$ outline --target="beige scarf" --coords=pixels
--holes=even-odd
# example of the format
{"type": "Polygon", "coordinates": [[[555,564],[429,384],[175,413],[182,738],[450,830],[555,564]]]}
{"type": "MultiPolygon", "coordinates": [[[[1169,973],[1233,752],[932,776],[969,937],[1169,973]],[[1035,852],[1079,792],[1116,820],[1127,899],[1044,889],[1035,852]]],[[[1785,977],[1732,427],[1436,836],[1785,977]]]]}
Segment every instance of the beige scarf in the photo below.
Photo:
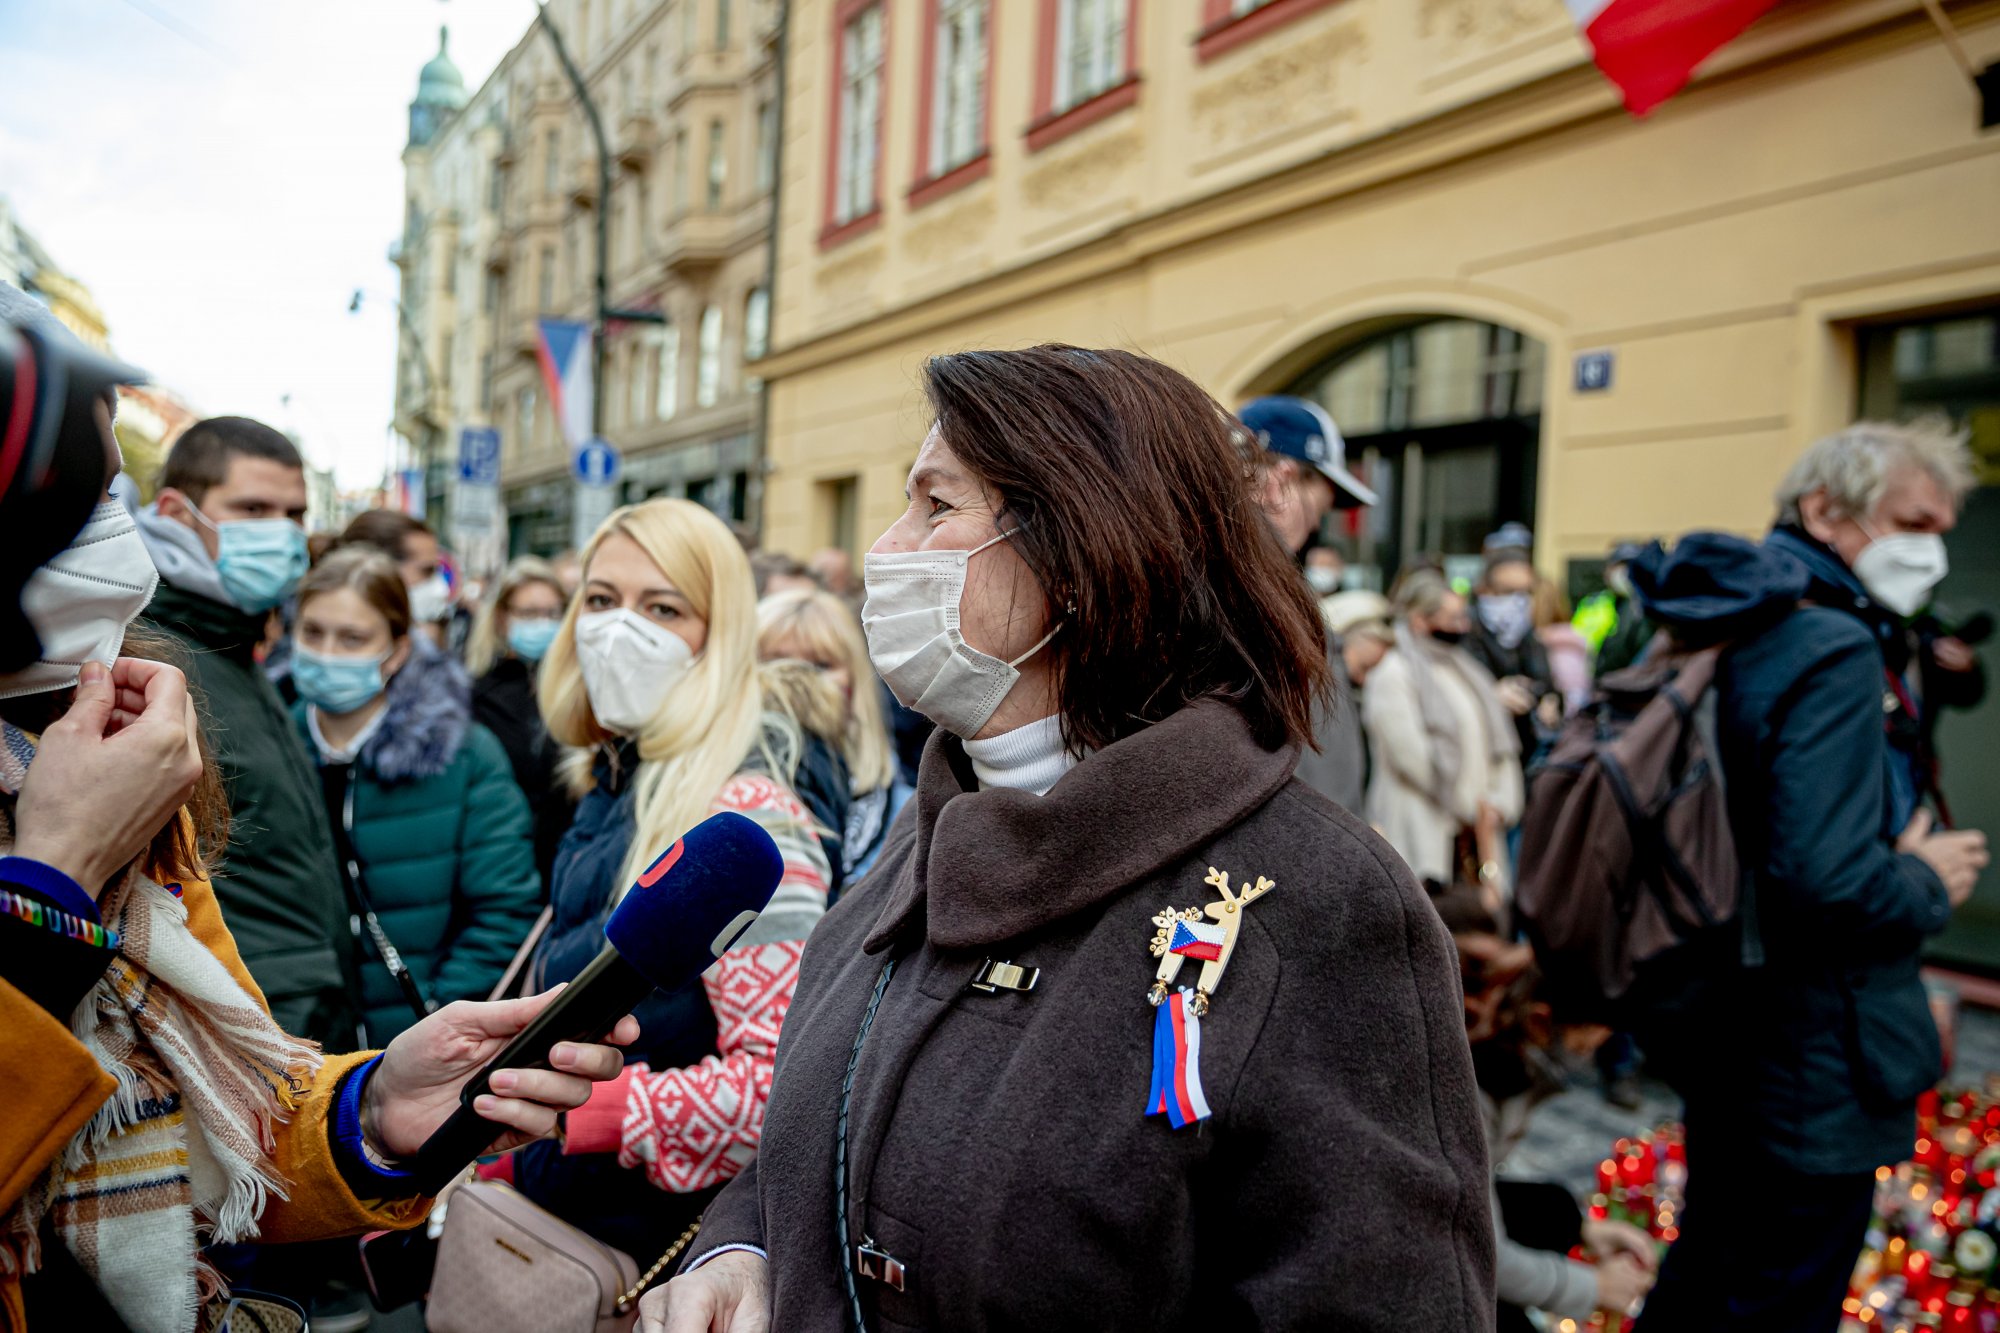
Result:
{"type": "Polygon", "coordinates": [[[44,1228],[55,1234],[135,1333],[191,1333],[206,1300],[221,1291],[220,1278],[197,1258],[201,1245],[252,1240],[269,1195],[286,1196],[271,1161],[274,1129],[294,1107],[321,1062],[315,1045],[287,1036],[191,929],[177,886],[158,885],[135,868],[99,903],[106,923],[120,933],[118,953],[69,1020],[72,1031],[117,1083],[117,1089],[0,1223],[0,1261],[11,1271],[37,1271],[44,1228]]]}

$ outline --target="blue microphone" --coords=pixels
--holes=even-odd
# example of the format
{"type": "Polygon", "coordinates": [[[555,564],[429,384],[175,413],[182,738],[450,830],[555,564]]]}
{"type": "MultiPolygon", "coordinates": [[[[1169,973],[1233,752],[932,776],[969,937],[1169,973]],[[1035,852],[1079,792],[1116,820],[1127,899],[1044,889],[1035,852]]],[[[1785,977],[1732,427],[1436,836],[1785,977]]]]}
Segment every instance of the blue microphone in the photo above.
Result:
{"type": "Polygon", "coordinates": [[[642,872],[605,924],[606,946],[567,987],[461,1090],[461,1106],[428,1138],[408,1165],[422,1194],[435,1193],[506,1130],[472,1111],[475,1098],[488,1092],[491,1073],[501,1069],[547,1069],[553,1048],[563,1041],[597,1042],[654,989],[673,990],[696,978],[734,945],[769,903],[783,875],[783,859],[771,835],[746,816],[725,810],[695,826],[642,872]]]}

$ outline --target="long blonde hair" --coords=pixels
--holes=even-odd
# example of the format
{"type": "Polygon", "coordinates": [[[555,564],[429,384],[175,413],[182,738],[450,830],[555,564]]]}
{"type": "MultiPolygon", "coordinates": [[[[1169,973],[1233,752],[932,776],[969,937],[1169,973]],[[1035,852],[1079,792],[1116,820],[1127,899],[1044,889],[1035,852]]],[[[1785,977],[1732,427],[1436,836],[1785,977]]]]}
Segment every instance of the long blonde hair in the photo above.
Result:
{"type": "MultiPolygon", "coordinates": [[[[776,780],[790,783],[800,747],[795,722],[767,711],[765,683],[755,656],[755,591],[747,557],[733,533],[711,511],[683,499],[657,499],[616,509],[596,531],[580,556],[586,575],[599,546],[615,532],[636,543],[708,625],[702,652],[636,739],[640,762],[635,779],[636,822],[624,869],[611,888],[614,892],[632,881],[656,855],[707,815],[715,796],[755,752],[776,780]]],[[[595,746],[613,738],[592,713],[575,646],[575,625],[584,598],[572,599],[539,672],[538,701],[549,734],[567,746],[595,746]]]]}
{"type": "Polygon", "coordinates": [[[475,680],[490,671],[506,647],[501,626],[507,604],[515,593],[528,584],[541,583],[551,588],[566,602],[560,580],[552,564],[538,557],[522,556],[509,563],[500,579],[489,592],[470,629],[465,648],[465,664],[468,672],[475,680]]]}
{"type": "Polygon", "coordinates": [[[807,589],[771,594],[757,604],[759,657],[778,657],[781,644],[802,648],[816,660],[840,664],[848,670],[853,684],[851,704],[845,709],[845,724],[836,740],[849,771],[851,791],[857,796],[889,786],[896,776],[897,767],[879,691],[858,620],[850,606],[828,591],[807,589]]]}

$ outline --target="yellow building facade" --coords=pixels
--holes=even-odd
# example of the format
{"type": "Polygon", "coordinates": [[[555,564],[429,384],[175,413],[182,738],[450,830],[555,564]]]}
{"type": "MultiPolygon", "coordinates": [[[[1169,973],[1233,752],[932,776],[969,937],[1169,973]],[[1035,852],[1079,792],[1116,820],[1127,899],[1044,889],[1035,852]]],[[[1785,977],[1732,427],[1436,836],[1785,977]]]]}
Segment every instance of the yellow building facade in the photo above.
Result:
{"type": "MultiPolygon", "coordinates": [[[[1979,99],[1916,0],[1786,0],[1708,62],[1689,88],[1643,121],[1625,113],[1557,0],[795,0],[791,6],[771,355],[751,368],[769,384],[764,542],[800,554],[831,544],[859,553],[902,511],[904,476],[929,425],[919,386],[925,357],[956,349],[1056,342],[1137,348],[1184,370],[1230,408],[1269,391],[1317,396],[1347,435],[1349,461],[1384,498],[1353,527],[1331,532],[1364,582],[1381,583],[1415,555],[1441,555],[1454,573],[1476,567],[1481,537],[1507,519],[1532,525],[1538,565],[1574,594],[1593,588],[1610,544],[1708,527],[1759,533],[1771,521],[1773,486],[1807,443],[1857,418],[1943,411],[1970,428],[1983,480],[1950,544],[1953,572],[1943,592],[1960,612],[2000,603],[2000,129],[1981,129],[1979,99]]],[[[2000,708],[1945,716],[1946,787],[1967,827],[2000,828],[2000,708]]],[[[1988,891],[1963,912],[1943,952],[2000,961],[2000,895],[1988,891]]],[[[1976,66],[2000,58],[2000,3],[1945,6],[1976,66]]]]}
{"type": "MultiPolygon", "coordinates": [[[[844,0],[793,0],[772,355],[754,368],[771,385],[764,533],[775,548],[865,547],[901,511],[903,476],[927,427],[917,381],[924,356],[958,348],[1058,341],[1139,348],[1185,370],[1230,407],[1264,391],[1312,392],[1326,402],[1386,501],[1353,538],[1383,571],[1419,550],[1462,556],[1500,519],[1532,522],[1539,561],[1553,576],[1600,558],[1612,541],[1711,525],[1753,532],[1769,522],[1771,488],[1802,445],[1860,413],[1872,373],[1875,411],[1908,411],[1923,398],[1922,354],[1969,342],[1973,383],[1993,371],[1992,311],[2000,306],[2000,132],[1980,130],[1978,100],[1914,0],[1789,0],[1712,59],[1689,89],[1643,122],[1622,111],[1557,0],[844,0]],[[939,117],[964,119],[966,64],[977,68],[975,152],[939,158],[939,117]]],[[[1976,61],[2000,56],[2000,4],[1949,7],[1976,61]]],[[[1989,470],[2000,460],[2000,418],[1971,405],[1989,470]]]]}

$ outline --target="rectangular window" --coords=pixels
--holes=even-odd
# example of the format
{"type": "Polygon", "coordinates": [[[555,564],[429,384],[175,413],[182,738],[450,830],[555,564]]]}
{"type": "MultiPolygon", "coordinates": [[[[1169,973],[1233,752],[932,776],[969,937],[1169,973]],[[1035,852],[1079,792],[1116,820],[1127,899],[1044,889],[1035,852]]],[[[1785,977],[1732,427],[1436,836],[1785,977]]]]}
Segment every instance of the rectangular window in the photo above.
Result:
{"type": "Polygon", "coordinates": [[[538,295],[538,308],[543,314],[554,310],[556,268],[556,253],[554,247],[544,245],[539,254],[538,295]]]}
{"type": "Polygon", "coordinates": [[[778,105],[775,98],[766,98],[759,103],[757,111],[756,182],[759,193],[766,193],[774,188],[778,162],[778,105]]]}
{"type": "Polygon", "coordinates": [[[536,390],[532,387],[523,387],[518,392],[516,404],[516,416],[515,431],[519,450],[525,452],[533,448],[537,400],[536,390]]]}
{"type": "Polygon", "coordinates": [[[723,205],[727,168],[725,145],[725,125],[718,119],[709,121],[706,172],[706,209],[711,212],[719,211],[723,205]]]}
{"type": "Polygon", "coordinates": [[[719,51],[725,50],[729,44],[731,28],[731,0],[716,0],[716,19],[714,39],[714,48],[719,51]]]}
{"type": "Polygon", "coordinates": [[[680,340],[678,327],[669,322],[658,330],[658,349],[657,376],[654,405],[655,417],[661,420],[669,419],[677,413],[680,378],[680,340]]]}
{"type": "Polygon", "coordinates": [[[486,352],[481,354],[480,361],[478,396],[478,407],[483,412],[490,412],[492,405],[492,353],[486,352]]]}
{"type": "Polygon", "coordinates": [[[935,179],[985,152],[985,112],[987,65],[987,0],[937,0],[930,141],[926,148],[929,176],[935,179]]]}
{"type": "Polygon", "coordinates": [[[453,333],[447,332],[442,335],[439,375],[441,386],[448,389],[452,381],[455,356],[455,338],[453,333]]]}
{"type": "Polygon", "coordinates": [[[685,129],[676,129],[673,142],[673,165],[672,200],[675,217],[687,212],[689,179],[688,160],[688,138],[685,129]]]}
{"type": "Polygon", "coordinates": [[[454,252],[447,255],[444,268],[444,290],[447,295],[456,295],[458,288],[458,278],[459,256],[454,252]]]}
{"type": "Polygon", "coordinates": [[[744,355],[746,360],[757,360],[768,352],[770,312],[769,290],[763,286],[757,286],[746,297],[744,331],[744,355]]]}
{"type": "Polygon", "coordinates": [[[816,545],[833,547],[854,554],[858,546],[860,481],[858,477],[852,475],[815,482],[815,513],[816,545]]]}
{"type": "Polygon", "coordinates": [[[645,420],[648,375],[643,372],[651,368],[642,358],[640,347],[636,343],[629,349],[627,357],[627,385],[629,396],[626,415],[626,423],[635,426],[645,420]]]}
{"type": "Polygon", "coordinates": [[[722,388],[722,345],[723,337],[721,307],[710,305],[704,311],[699,324],[696,396],[696,405],[702,408],[713,407],[719,402],[722,388]]]}
{"type": "Polygon", "coordinates": [[[559,189],[560,136],[558,131],[551,130],[546,133],[544,148],[544,169],[543,192],[544,196],[553,196],[559,189]]]}
{"type": "Polygon", "coordinates": [[[1126,77],[1126,28],[1128,17],[1128,0],[1059,0],[1053,108],[1057,113],[1085,102],[1119,83],[1126,77]]]}
{"type": "Polygon", "coordinates": [[[833,223],[838,226],[876,211],[878,196],[879,137],[884,57],[884,6],[879,3],[868,6],[844,25],[841,40],[840,96],[838,105],[833,223]]]}

